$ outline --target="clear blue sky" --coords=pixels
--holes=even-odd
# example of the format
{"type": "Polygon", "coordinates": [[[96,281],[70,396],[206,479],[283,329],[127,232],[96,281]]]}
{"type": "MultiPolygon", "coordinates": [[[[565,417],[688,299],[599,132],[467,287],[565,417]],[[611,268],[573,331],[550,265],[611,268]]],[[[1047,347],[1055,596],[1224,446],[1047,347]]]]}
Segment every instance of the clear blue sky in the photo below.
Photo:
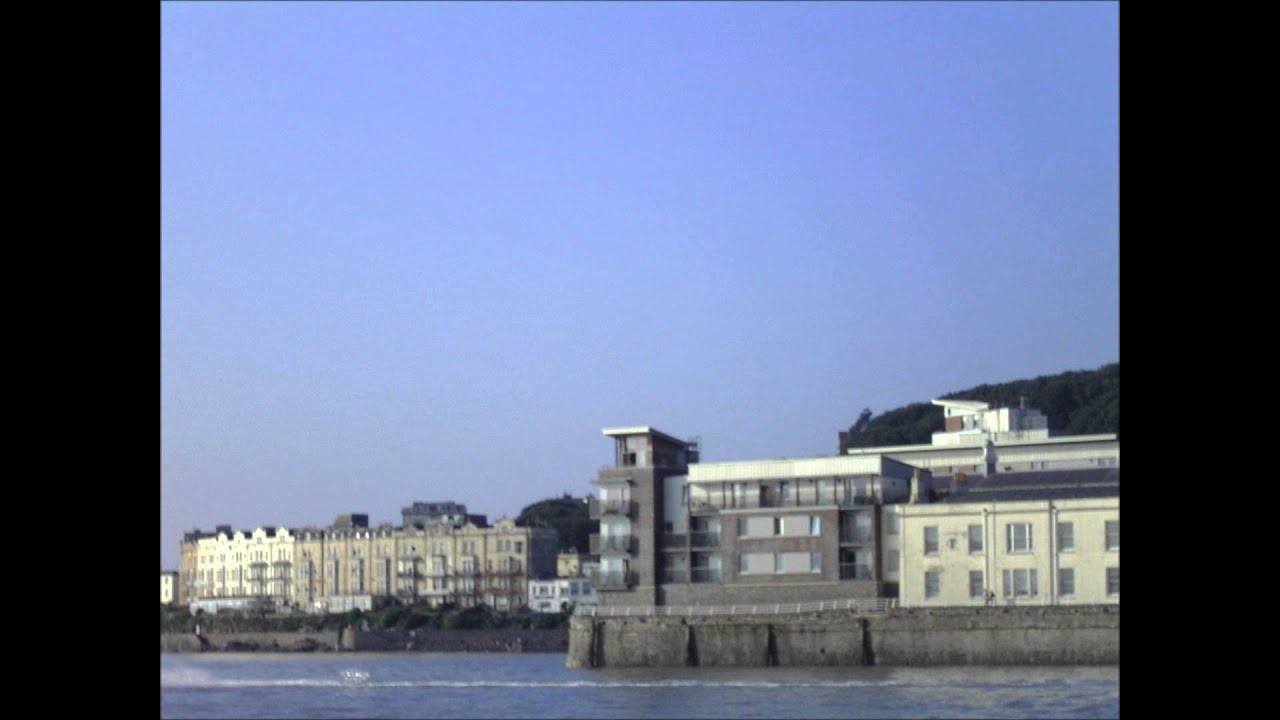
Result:
{"type": "Polygon", "coordinates": [[[161,5],[161,566],[176,568],[180,534],[195,527],[326,524],[343,511],[399,523],[399,509],[415,500],[456,500],[493,519],[565,490],[582,496],[613,450],[601,427],[647,423],[678,436],[701,435],[707,462],[827,454],[864,406],[878,413],[972,386],[1098,366],[1119,360],[1118,5],[1114,3],[195,3],[161,5]]]}

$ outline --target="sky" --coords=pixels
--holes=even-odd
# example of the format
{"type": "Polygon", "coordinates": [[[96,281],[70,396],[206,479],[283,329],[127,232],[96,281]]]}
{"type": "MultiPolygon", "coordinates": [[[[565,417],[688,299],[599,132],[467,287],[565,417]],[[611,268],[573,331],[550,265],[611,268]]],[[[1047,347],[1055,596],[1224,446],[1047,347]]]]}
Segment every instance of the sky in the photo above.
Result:
{"type": "Polygon", "coordinates": [[[454,500],[494,520],[547,497],[588,494],[598,469],[614,461],[605,427],[649,425],[679,437],[700,437],[706,462],[828,455],[864,407],[879,413],[975,386],[1119,362],[1119,23],[1116,3],[570,3],[181,3],[161,4],[160,567],[176,570],[181,534],[197,528],[326,525],[342,512],[368,513],[371,523],[400,522],[400,509],[415,501],[454,500]]]}

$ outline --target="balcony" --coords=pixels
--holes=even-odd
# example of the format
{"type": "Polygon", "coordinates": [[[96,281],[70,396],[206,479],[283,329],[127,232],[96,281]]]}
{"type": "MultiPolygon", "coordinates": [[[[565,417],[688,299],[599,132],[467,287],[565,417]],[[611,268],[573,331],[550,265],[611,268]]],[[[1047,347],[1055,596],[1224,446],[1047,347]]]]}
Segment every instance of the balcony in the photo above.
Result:
{"type": "Polygon", "coordinates": [[[841,563],[839,567],[840,573],[840,579],[845,580],[853,579],[856,580],[872,580],[872,575],[870,569],[867,565],[850,563],[841,563]]]}
{"type": "Polygon", "coordinates": [[[591,554],[598,555],[610,553],[631,554],[636,552],[637,543],[634,535],[605,535],[591,534],[589,538],[589,550],[591,554]]]}
{"type": "Polygon", "coordinates": [[[691,534],[691,547],[696,548],[717,548],[720,544],[720,532],[696,532],[691,534]]]}
{"type": "Polygon", "coordinates": [[[591,573],[592,586],[598,591],[621,590],[626,590],[635,585],[636,577],[634,572],[624,572],[616,571],[610,572],[599,571],[591,573]]]}
{"type": "Polygon", "coordinates": [[[721,507],[707,500],[697,499],[690,499],[688,507],[690,514],[698,515],[707,514],[717,514],[721,507]]]}
{"type": "Polygon", "coordinates": [[[663,583],[685,583],[689,582],[689,573],[688,569],[682,568],[666,568],[663,572],[663,583]]]}
{"type": "Polygon", "coordinates": [[[684,550],[686,547],[687,534],[668,533],[660,536],[661,549],[666,550],[684,550]]]}
{"type": "Polygon", "coordinates": [[[723,582],[720,568],[694,567],[692,570],[692,582],[699,583],[713,582],[718,583],[723,582]]]}
{"type": "Polygon", "coordinates": [[[875,494],[869,494],[867,495],[856,495],[851,498],[844,498],[839,503],[839,507],[864,507],[873,505],[880,502],[879,496],[875,494]]]}
{"type": "Polygon", "coordinates": [[[842,527],[840,533],[840,543],[845,544],[868,543],[872,542],[872,534],[870,528],[854,526],[852,527],[842,527]]]}
{"type": "Polygon", "coordinates": [[[626,500],[601,500],[594,498],[589,498],[588,506],[589,518],[598,520],[608,515],[618,515],[633,519],[636,514],[636,505],[634,501],[626,500]]]}

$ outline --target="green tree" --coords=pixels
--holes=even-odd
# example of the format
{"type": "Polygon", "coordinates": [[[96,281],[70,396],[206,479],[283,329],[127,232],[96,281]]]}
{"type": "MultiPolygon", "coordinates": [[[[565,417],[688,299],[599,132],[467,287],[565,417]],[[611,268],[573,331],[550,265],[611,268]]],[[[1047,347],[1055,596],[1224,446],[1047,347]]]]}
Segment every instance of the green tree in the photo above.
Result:
{"type": "Polygon", "coordinates": [[[561,497],[546,499],[532,504],[524,508],[515,521],[518,526],[527,527],[548,527],[556,530],[558,535],[558,549],[562,551],[574,551],[585,554],[589,551],[589,536],[594,530],[594,522],[590,520],[585,498],[573,498],[567,494],[561,497]]]}

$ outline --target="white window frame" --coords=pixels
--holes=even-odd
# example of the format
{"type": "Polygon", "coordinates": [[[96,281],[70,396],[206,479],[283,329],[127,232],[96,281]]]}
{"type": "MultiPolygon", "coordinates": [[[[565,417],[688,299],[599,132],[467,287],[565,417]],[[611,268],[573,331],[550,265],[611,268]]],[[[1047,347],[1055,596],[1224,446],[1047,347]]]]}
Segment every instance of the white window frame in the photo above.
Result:
{"type": "Polygon", "coordinates": [[[1068,597],[1075,595],[1074,568],[1062,568],[1061,566],[1058,570],[1058,595],[1068,597]]]}
{"type": "Polygon", "coordinates": [[[1030,522],[1006,523],[1006,545],[1008,554],[1027,554],[1033,552],[1033,528],[1030,522]]]}
{"type": "Polygon", "coordinates": [[[970,570],[968,575],[969,579],[969,595],[970,599],[984,599],[986,590],[984,572],[983,570],[970,570]],[[975,580],[977,581],[975,586],[975,580]]]}
{"type": "Polygon", "coordinates": [[[1058,522],[1057,527],[1057,548],[1058,552],[1075,552],[1074,535],[1074,522],[1058,522]]]}
{"type": "Polygon", "coordinates": [[[1015,568],[1003,570],[1003,594],[1004,598],[1033,597],[1038,597],[1038,577],[1036,568],[1015,568]]]}
{"type": "Polygon", "coordinates": [[[982,524],[970,524],[968,527],[968,550],[970,554],[983,553],[985,550],[985,539],[982,524]],[[977,531],[975,535],[975,528],[977,531]]]}
{"type": "Polygon", "coordinates": [[[923,554],[928,555],[935,555],[939,553],[940,549],[938,526],[933,525],[923,527],[923,554]]]}

